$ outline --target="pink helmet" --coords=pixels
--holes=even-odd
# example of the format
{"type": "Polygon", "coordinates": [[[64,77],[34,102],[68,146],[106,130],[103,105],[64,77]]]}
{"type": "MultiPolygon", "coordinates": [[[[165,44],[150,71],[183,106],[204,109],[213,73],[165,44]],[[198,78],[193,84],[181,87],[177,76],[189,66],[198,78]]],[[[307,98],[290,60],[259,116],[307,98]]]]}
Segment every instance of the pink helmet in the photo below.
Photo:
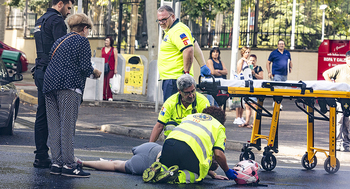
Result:
{"type": "Polygon", "coordinates": [[[252,160],[245,160],[240,162],[233,167],[233,171],[234,170],[238,173],[236,181],[237,184],[243,184],[258,183],[259,181],[258,175],[259,165],[258,163],[252,160]]]}

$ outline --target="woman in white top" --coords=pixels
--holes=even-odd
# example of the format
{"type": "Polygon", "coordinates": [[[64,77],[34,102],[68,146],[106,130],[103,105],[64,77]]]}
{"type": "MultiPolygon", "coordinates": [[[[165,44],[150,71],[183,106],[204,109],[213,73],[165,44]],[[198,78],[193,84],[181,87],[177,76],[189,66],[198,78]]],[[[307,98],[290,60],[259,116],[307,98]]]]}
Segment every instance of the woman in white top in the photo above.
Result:
{"type": "MultiPolygon", "coordinates": [[[[250,48],[248,47],[243,47],[241,50],[241,54],[242,58],[237,62],[237,68],[236,70],[240,78],[238,79],[244,80],[244,78],[243,74],[244,70],[249,69],[250,69],[248,63],[248,59],[250,52],[250,48]]],[[[243,127],[246,126],[244,118],[243,117],[242,118],[244,109],[241,107],[237,107],[236,110],[236,117],[233,123],[239,125],[239,127],[243,127]]]]}

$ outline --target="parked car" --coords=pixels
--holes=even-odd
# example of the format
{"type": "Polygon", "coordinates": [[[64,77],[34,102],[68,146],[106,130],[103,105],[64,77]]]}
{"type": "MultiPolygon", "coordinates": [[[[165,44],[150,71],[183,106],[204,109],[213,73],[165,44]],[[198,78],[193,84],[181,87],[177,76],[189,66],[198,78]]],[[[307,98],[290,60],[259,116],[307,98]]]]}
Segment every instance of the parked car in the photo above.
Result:
{"type": "Polygon", "coordinates": [[[0,134],[7,135],[13,135],[13,131],[15,123],[15,120],[17,116],[19,108],[19,104],[20,100],[19,101],[18,93],[15,86],[12,82],[16,81],[20,81],[24,78],[23,77],[22,75],[18,73],[14,73],[13,76],[10,76],[7,69],[5,64],[1,58],[0,59],[0,134]]]}
{"type": "Polygon", "coordinates": [[[25,53],[10,46],[1,41],[0,42],[0,57],[2,54],[3,50],[7,50],[19,52],[21,53],[20,61],[22,65],[22,69],[21,72],[24,72],[28,70],[28,61],[26,57],[25,53]]]}

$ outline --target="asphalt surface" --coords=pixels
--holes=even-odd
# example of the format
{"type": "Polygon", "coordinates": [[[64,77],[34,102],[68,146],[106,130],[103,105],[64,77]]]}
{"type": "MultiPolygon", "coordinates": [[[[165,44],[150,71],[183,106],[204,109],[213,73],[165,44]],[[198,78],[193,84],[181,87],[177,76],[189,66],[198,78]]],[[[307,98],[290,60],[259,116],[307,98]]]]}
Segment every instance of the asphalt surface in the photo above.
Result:
{"type": "MultiPolygon", "coordinates": [[[[89,128],[90,129],[101,130],[105,132],[143,139],[148,139],[151,133],[153,127],[156,122],[158,115],[154,108],[154,102],[145,101],[146,97],[142,95],[129,95],[114,95],[114,101],[110,102],[106,101],[84,101],[80,107],[77,127],[89,128]]],[[[291,156],[301,158],[305,153],[306,149],[306,139],[307,141],[306,130],[307,116],[294,105],[294,100],[285,99],[282,101],[283,107],[280,116],[278,133],[279,143],[279,151],[278,156],[291,156]]],[[[235,116],[235,110],[226,109],[227,120],[225,125],[226,129],[227,140],[226,149],[240,151],[244,143],[250,141],[251,133],[251,129],[247,128],[241,128],[233,124],[235,116]]],[[[15,83],[20,94],[27,98],[21,98],[22,102],[33,104],[33,108],[35,111],[36,92],[36,88],[33,80],[29,72],[25,72],[23,81],[15,83]]],[[[329,129],[328,122],[322,121],[315,121],[315,136],[314,140],[315,147],[328,149],[329,134],[329,129]]],[[[271,118],[267,117],[263,117],[261,126],[263,135],[268,135],[270,128],[271,118]]],[[[337,152],[337,157],[342,164],[350,164],[350,152],[337,152]]],[[[266,108],[272,113],[272,99],[267,98],[264,103],[266,108]]],[[[323,162],[327,157],[322,153],[317,153],[318,162],[323,162]]],[[[262,140],[262,149],[266,146],[267,142],[262,140]]],[[[260,154],[263,152],[253,149],[254,153],[260,154]]]]}
{"type": "MultiPolygon", "coordinates": [[[[251,186],[237,185],[231,180],[216,180],[208,177],[201,183],[194,185],[189,184],[183,185],[173,185],[157,183],[144,183],[141,176],[126,174],[118,172],[100,171],[94,169],[84,168],[84,170],[92,174],[90,178],[73,178],[57,175],[50,175],[49,169],[37,169],[32,166],[34,158],[34,122],[35,119],[29,120],[30,117],[34,118],[35,114],[29,104],[21,104],[21,110],[19,116],[22,120],[18,120],[15,125],[15,134],[12,136],[0,136],[0,188],[62,188],[66,189],[73,188],[143,188],[165,188],[170,189],[174,188],[189,189],[195,188],[198,189],[211,188],[215,189],[220,188],[251,188],[251,186]],[[27,123],[22,121],[27,119],[27,123]]],[[[262,186],[253,188],[303,188],[348,188],[349,185],[348,176],[350,172],[350,166],[341,166],[339,171],[335,174],[328,174],[324,171],[322,161],[314,169],[307,171],[300,164],[300,160],[296,158],[278,156],[278,163],[276,168],[271,171],[265,171],[261,169],[258,174],[262,186]]],[[[97,160],[100,158],[116,160],[126,160],[132,157],[131,148],[145,142],[145,139],[140,139],[107,133],[78,126],[76,132],[74,146],[75,155],[83,160],[97,160]]],[[[238,161],[239,152],[228,149],[225,153],[229,167],[233,167],[238,161]]],[[[219,168],[216,172],[220,175],[224,175],[223,169],[219,168]]],[[[255,156],[259,160],[261,155],[255,156]]]]}

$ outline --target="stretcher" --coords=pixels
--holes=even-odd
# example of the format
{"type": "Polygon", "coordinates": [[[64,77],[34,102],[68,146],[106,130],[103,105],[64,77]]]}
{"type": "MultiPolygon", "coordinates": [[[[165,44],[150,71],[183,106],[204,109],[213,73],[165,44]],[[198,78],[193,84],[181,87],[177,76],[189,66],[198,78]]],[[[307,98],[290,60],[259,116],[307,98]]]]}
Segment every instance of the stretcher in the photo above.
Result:
{"type": "Polygon", "coordinates": [[[283,99],[287,99],[294,100],[297,107],[307,115],[307,149],[301,160],[301,164],[305,169],[310,170],[316,167],[317,163],[316,153],[320,152],[325,154],[327,158],[324,163],[324,169],[331,174],[336,173],[340,167],[340,163],[336,156],[336,102],[340,102],[342,106],[342,113],[347,117],[349,116],[350,94],[350,86],[343,83],[333,83],[325,81],[296,81],[278,82],[259,80],[229,80],[209,78],[203,79],[199,78],[199,83],[197,87],[204,92],[213,96],[219,105],[225,110],[226,106],[226,99],[234,97],[241,97],[250,107],[256,111],[254,119],[252,132],[250,141],[243,146],[239,161],[250,159],[255,160],[255,156],[251,149],[255,148],[260,151],[261,149],[261,139],[267,140],[267,144],[264,148],[263,156],[261,160],[261,165],[266,171],[270,171],[275,168],[277,163],[276,158],[272,153],[278,153],[278,134],[280,110],[280,106],[283,99]],[[329,122],[329,149],[316,148],[314,142],[314,120],[321,120],[329,122]],[[261,135],[261,123],[262,117],[272,117],[269,134],[265,135],[261,135]],[[273,112],[268,111],[263,105],[264,99],[272,98],[274,102],[273,112]],[[257,97],[257,103],[248,97],[257,97]],[[317,99],[320,108],[314,107],[317,99]],[[315,111],[318,113],[315,117],[315,111]],[[329,112],[328,116],[325,114],[329,112]],[[256,108],[252,105],[255,104],[256,108]]]}

